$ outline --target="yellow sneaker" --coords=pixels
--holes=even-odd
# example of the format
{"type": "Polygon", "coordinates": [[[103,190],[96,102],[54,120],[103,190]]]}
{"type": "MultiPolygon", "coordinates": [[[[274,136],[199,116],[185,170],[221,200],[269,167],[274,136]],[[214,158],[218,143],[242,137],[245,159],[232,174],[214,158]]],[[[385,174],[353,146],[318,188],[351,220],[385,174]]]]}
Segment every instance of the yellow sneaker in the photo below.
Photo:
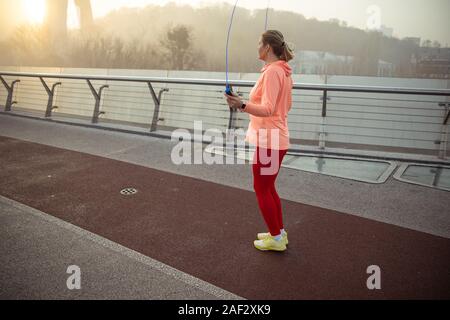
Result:
{"type": "Polygon", "coordinates": [[[259,250],[266,251],[270,250],[277,251],[285,251],[286,249],[286,244],[284,240],[277,241],[271,236],[269,236],[262,240],[255,240],[254,243],[255,248],[259,250]]]}
{"type": "MultiPolygon", "coordinates": [[[[269,234],[271,233],[267,232],[265,233],[258,233],[257,235],[257,239],[262,240],[263,240],[271,235],[269,234]]],[[[288,245],[288,242],[287,231],[282,237],[285,242],[286,245],[288,245]]]]}

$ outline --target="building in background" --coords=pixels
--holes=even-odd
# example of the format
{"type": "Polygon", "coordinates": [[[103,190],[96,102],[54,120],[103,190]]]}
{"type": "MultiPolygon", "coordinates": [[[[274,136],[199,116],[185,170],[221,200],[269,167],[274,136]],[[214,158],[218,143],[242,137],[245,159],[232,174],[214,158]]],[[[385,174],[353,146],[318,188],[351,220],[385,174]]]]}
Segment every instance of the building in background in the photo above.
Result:
{"type": "Polygon", "coordinates": [[[416,76],[420,78],[429,78],[450,79],[450,48],[428,47],[420,47],[417,52],[417,56],[412,56],[412,64],[414,65],[416,72],[416,76]]]}
{"type": "Polygon", "coordinates": [[[354,57],[348,56],[336,55],[332,53],[319,51],[302,50],[295,52],[295,56],[291,63],[294,73],[305,74],[339,74],[348,75],[352,74],[354,57]]]}
{"type": "Polygon", "coordinates": [[[420,47],[421,43],[421,38],[419,37],[406,37],[402,39],[402,40],[406,41],[411,44],[415,46],[420,47]]]}
{"type": "Polygon", "coordinates": [[[393,37],[393,35],[394,29],[386,26],[385,25],[381,25],[380,30],[379,30],[384,36],[389,37],[393,37]]]}
{"type": "MultiPolygon", "coordinates": [[[[355,70],[355,57],[338,55],[329,52],[305,50],[295,52],[295,57],[290,64],[292,67],[294,73],[301,74],[317,74],[340,75],[353,75],[355,70]]],[[[377,73],[373,76],[384,77],[393,77],[395,74],[395,66],[393,63],[378,59],[377,73]]]]}
{"type": "MultiPolygon", "coordinates": [[[[329,52],[303,50],[295,52],[295,57],[290,63],[293,69],[293,72],[299,74],[344,75],[353,75],[355,70],[355,58],[352,56],[337,55],[329,52]]],[[[379,59],[377,65],[377,73],[373,76],[384,77],[393,77],[395,74],[395,65],[396,64],[379,59]]]]}
{"type": "Polygon", "coordinates": [[[395,74],[395,66],[394,64],[380,59],[379,61],[378,59],[378,69],[377,76],[380,77],[393,77],[395,74]]]}
{"type": "MultiPolygon", "coordinates": [[[[54,42],[60,42],[66,40],[67,36],[68,0],[46,0],[46,12],[45,25],[50,38],[54,42]]],[[[79,24],[82,31],[88,32],[93,25],[93,15],[90,0],[73,0],[79,12],[78,16],[79,18],[79,24]]]]}

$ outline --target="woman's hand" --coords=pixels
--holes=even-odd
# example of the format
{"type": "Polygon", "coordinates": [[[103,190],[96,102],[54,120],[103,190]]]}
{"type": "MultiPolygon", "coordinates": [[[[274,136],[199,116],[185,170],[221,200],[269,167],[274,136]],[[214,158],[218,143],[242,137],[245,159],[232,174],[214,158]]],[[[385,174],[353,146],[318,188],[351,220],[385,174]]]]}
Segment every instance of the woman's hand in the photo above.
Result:
{"type": "Polygon", "coordinates": [[[227,98],[227,102],[230,108],[236,109],[240,109],[243,103],[242,99],[238,96],[230,96],[226,94],[223,95],[227,98]]]}

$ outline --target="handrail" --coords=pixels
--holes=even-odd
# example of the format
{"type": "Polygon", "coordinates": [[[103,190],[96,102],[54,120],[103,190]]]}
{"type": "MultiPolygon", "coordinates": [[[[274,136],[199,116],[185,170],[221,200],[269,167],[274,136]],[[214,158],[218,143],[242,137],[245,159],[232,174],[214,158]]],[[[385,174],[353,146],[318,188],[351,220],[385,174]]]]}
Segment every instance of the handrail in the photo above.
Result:
{"type": "MultiPolygon", "coordinates": [[[[175,78],[157,77],[116,76],[94,75],[72,74],[38,73],[6,72],[0,71],[0,76],[35,77],[66,79],[91,80],[118,81],[143,82],[182,84],[202,85],[225,86],[226,80],[212,79],[175,78]]],[[[429,95],[440,96],[450,96],[450,89],[433,89],[413,88],[391,87],[367,86],[360,86],[320,84],[294,83],[292,89],[344,92],[384,93],[393,94],[429,95]]],[[[252,87],[257,81],[239,80],[229,80],[229,83],[236,87],[252,87]]]]}
{"type": "MultiPolygon", "coordinates": [[[[155,106],[152,119],[150,132],[156,131],[159,119],[161,98],[163,93],[169,91],[169,88],[160,88],[158,95],[153,88],[153,83],[221,86],[225,91],[226,81],[217,79],[179,78],[155,77],[131,76],[74,74],[42,73],[12,72],[0,70],[0,79],[8,93],[5,108],[5,112],[11,111],[12,105],[17,102],[13,101],[14,85],[21,82],[18,78],[25,77],[39,78],[46,90],[48,95],[48,99],[45,117],[49,119],[52,115],[52,110],[59,107],[53,105],[53,98],[56,86],[61,85],[61,82],[54,83],[51,90],[43,78],[70,79],[83,80],[87,82],[92,93],[95,99],[95,105],[92,117],[92,123],[97,123],[100,115],[105,113],[99,109],[102,96],[102,90],[110,87],[107,85],[102,85],[98,90],[92,85],[91,81],[111,81],[134,82],[146,83],[149,89],[155,106]],[[4,76],[15,77],[10,84],[3,78],[4,76]]],[[[314,84],[306,83],[294,83],[292,89],[321,91],[322,115],[321,113],[322,121],[319,134],[319,146],[322,150],[325,146],[325,137],[327,134],[324,130],[325,120],[327,116],[327,101],[330,100],[329,92],[348,92],[371,93],[394,94],[421,95],[445,97],[445,101],[439,102],[439,106],[444,107],[444,111],[443,120],[441,128],[441,139],[434,142],[442,146],[439,151],[439,158],[445,158],[447,146],[447,136],[446,132],[450,114],[450,103],[448,97],[450,97],[450,89],[434,89],[391,87],[348,85],[314,84]]],[[[253,87],[257,81],[241,80],[228,80],[228,83],[236,87],[253,87]]],[[[228,129],[233,129],[236,118],[236,111],[230,108],[229,113],[229,118],[228,129]]]]}

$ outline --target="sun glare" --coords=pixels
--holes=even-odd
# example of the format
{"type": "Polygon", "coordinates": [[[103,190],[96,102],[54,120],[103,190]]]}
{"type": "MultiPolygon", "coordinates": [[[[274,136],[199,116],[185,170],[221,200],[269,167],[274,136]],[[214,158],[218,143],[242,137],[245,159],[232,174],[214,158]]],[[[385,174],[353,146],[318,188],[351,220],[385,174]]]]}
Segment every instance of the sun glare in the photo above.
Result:
{"type": "Polygon", "coordinates": [[[45,17],[45,13],[46,5],[45,0],[22,0],[22,9],[27,22],[34,24],[39,24],[43,23],[45,17]]]}
{"type": "Polygon", "coordinates": [[[67,27],[71,29],[80,28],[79,18],[80,14],[79,10],[76,6],[74,2],[75,1],[69,1],[68,4],[67,27]]]}

